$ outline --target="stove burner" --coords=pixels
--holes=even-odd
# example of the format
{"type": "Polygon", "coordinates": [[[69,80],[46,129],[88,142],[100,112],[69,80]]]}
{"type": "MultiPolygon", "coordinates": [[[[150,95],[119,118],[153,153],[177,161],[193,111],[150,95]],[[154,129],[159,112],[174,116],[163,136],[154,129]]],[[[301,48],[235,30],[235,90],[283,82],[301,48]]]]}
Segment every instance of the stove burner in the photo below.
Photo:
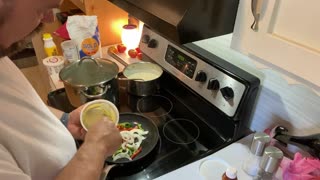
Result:
{"type": "Polygon", "coordinates": [[[189,144],[194,142],[199,138],[200,134],[200,130],[198,126],[193,122],[191,120],[183,119],[174,119],[172,120],[171,120],[166,123],[165,124],[163,128],[163,133],[165,137],[165,138],[174,143],[179,144],[189,144]]]}
{"type": "Polygon", "coordinates": [[[173,107],[173,103],[166,97],[159,95],[153,95],[151,96],[147,96],[142,98],[138,100],[137,104],[137,108],[138,112],[146,114],[149,117],[160,117],[169,114],[173,107]]]}

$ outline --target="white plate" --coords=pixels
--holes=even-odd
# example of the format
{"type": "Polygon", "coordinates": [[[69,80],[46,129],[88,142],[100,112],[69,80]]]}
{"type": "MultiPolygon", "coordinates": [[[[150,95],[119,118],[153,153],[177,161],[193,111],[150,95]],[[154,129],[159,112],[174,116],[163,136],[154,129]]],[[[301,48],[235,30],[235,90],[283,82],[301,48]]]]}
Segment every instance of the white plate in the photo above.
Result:
{"type": "Polygon", "coordinates": [[[230,165],[224,160],[222,159],[216,158],[212,158],[201,162],[201,163],[199,167],[199,172],[201,176],[202,176],[204,180],[215,180],[221,179],[221,178],[223,174],[230,165]]]}

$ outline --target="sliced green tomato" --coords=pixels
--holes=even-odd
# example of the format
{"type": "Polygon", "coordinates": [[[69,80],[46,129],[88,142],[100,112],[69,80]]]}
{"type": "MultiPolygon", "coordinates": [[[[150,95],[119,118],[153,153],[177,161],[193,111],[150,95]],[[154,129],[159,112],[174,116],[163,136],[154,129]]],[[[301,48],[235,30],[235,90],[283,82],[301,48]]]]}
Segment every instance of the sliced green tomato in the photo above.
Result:
{"type": "Polygon", "coordinates": [[[137,124],[138,129],[145,130],[143,129],[141,124],[137,124]]]}
{"type": "Polygon", "coordinates": [[[122,123],[119,123],[118,125],[124,128],[131,128],[134,126],[130,123],[126,122],[122,123]]]}

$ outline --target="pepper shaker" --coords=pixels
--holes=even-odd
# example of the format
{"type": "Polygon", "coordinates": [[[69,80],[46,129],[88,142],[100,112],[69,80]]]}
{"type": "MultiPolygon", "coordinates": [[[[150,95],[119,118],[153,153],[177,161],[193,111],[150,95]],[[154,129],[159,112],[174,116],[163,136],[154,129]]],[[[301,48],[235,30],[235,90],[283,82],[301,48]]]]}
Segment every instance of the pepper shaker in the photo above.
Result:
{"type": "Polygon", "coordinates": [[[268,146],[270,147],[265,148],[265,150],[259,166],[259,170],[257,176],[254,177],[254,180],[274,180],[275,178],[274,176],[276,172],[278,169],[279,165],[283,158],[283,152],[279,149],[273,146],[268,146]]]}
{"type": "Polygon", "coordinates": [[[271,139],[270,136],[265,133],[261,132],[258,132],[254,134],[250,150],[250,153],[248,158],[244,163],[242,167],[245,172],[249,175],[254,177],[255,176],[257,175],[259,168],[259,164],[265,148],[268,143],[269,143],[271,139]]]}

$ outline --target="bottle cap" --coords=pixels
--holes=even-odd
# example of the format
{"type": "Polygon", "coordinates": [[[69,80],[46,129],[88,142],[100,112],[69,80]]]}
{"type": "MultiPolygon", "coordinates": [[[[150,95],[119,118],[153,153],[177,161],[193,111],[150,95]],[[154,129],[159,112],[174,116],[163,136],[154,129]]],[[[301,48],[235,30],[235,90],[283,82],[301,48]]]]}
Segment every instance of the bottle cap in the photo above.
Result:
{"type": "Polygon", "coordinates": [[[258,156],[262,156],[264,150],[266,145],[270,142],[271,139],[270,136],[265,133],[261,132],[258,132],[254,134],[251,146],[251,153],[258,156]]]}
{"type": "Polygon", "coordinates": [[[44,41],[45,40],[50,39],[52,39],[52,37],[50,33],[44,33],[43,36],[44,41]]]}
{"type": "Polygon", "coordinates": [[[228,167],[226,171],[226,176],[231,179],[235,179],[237,176],[237,169],[232,167],[228,167]]]}
{"type": "Polygon", "coordinates": [[[279,149],[273,146],[269,146],[267,147],[266,147],[261,161],[260,164],[260,168],[264,170],[266,172],[270,173],[274,173],[278,168],[281,161],[283,157],[283,152],[279,149]]]}

